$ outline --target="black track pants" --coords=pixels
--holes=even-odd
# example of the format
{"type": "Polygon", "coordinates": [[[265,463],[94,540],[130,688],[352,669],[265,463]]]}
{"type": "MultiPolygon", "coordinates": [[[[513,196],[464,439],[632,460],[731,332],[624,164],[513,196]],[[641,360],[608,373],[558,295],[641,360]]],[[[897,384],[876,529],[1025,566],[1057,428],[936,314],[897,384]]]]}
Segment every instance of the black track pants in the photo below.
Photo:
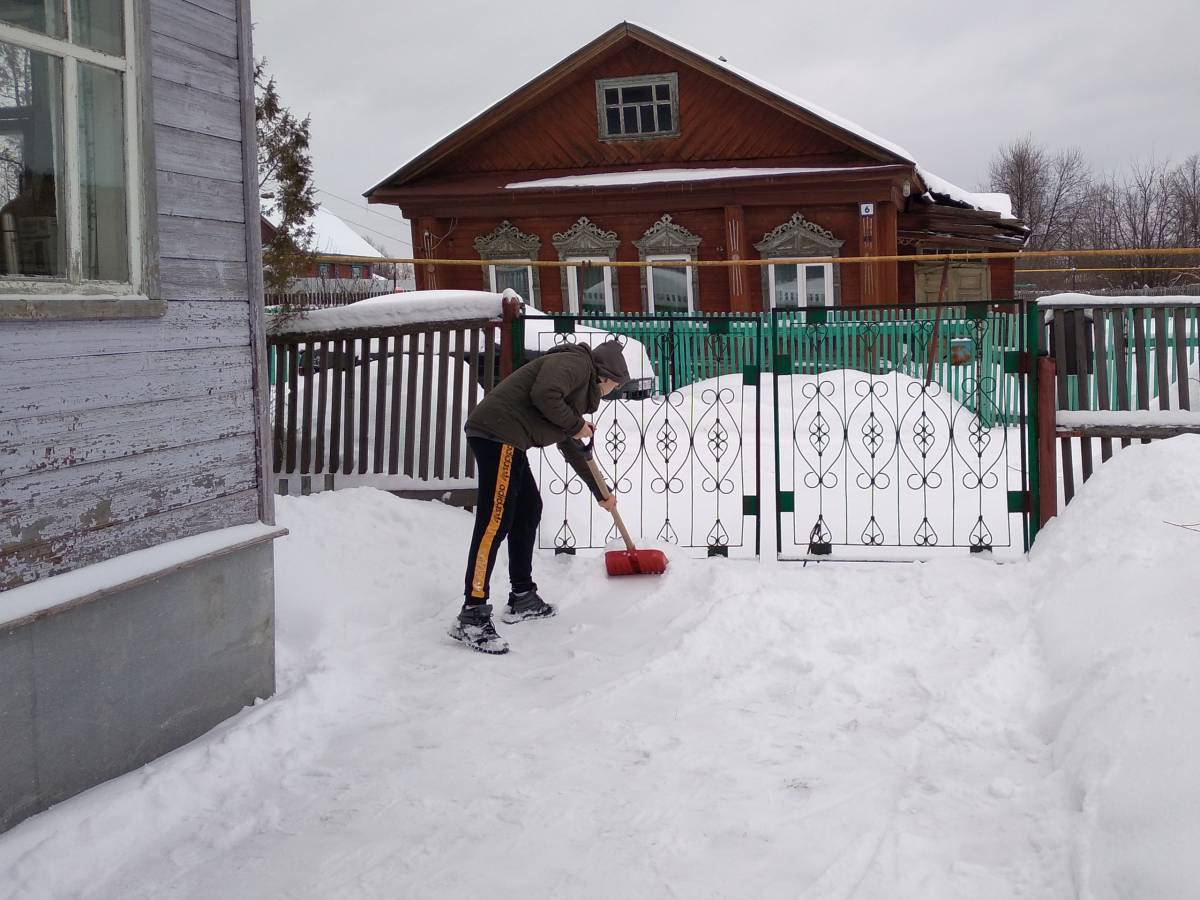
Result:
{"type": "Polygon", "coordinates": [[[468,437],[468,445],[476,460],[479,493],[475,523],[465,576],[465,595],[467,603],[482,603],[488,599],[490,579],[499,546],[507,537],[511,586],[516,593],[536,588],[532,578],[532,557],[542,510],[542,504],[537,484],[533,477],[525,452],[509,445],[477,437],[468,437]]]}

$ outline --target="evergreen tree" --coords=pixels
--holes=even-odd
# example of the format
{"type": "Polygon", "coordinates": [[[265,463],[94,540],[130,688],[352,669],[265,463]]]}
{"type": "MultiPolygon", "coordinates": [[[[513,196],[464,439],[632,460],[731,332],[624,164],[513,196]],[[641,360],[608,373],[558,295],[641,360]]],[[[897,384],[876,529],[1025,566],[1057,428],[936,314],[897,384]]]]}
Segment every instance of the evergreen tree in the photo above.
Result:
{"type": "Polygon", "coordinates": [[[255,72],[256,99],[255,110],[258,151],[258,167],[260,198],[264,208],[273,209],[280,220],[273,237],[263,245],[264,282],[267,293],[283,292],[291,280],[301,274],[307,266],[313,238],[310,220],[317,207],[310,151],[310,116],[300,120],[281,102],[274,78],[266,75],[266,59],[256,61],[255,72]]]}

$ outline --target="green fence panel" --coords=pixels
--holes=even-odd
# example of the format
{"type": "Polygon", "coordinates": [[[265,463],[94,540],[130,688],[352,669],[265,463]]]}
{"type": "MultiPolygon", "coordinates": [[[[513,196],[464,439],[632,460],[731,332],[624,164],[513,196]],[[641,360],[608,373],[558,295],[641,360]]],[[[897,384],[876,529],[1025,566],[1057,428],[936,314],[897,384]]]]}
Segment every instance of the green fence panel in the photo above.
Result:
{"type": "Polygon", "coordinates": [[[615,321],[591,320],[583,323],[642,342],[656,369],[658,392],[670,393],[697,381],[740,372],[746,360],[758,360],[764,371],[775,354],[789,354],[795,373],[816,374],[842,368],[884,374],[894,371],[923,380],[928,366],[928,344],[936,330],[938,345],[932,372],[933,379],[958,402],[981,415],[986,424],[1015,424],[1019,421],[1020,375],[1004,372],[1004,353],[1019,349],[1020,322],[1018,314],[1003,312],[982,313],[983,307],[944,307],[939,320],[936,308],[878,310],[874,319],[864,320],[860,312],[845,310],[798,310],[776,315],[773,335],[764,315],[714,316],[710,321],[631,317],[615,321]],[[972,359],[968,365],[953,365],[952,352],[969,347],[972,359]],[[715,323],[720,321],[722,357],[714,354],[715,343],[708,341],[715,323]]]}

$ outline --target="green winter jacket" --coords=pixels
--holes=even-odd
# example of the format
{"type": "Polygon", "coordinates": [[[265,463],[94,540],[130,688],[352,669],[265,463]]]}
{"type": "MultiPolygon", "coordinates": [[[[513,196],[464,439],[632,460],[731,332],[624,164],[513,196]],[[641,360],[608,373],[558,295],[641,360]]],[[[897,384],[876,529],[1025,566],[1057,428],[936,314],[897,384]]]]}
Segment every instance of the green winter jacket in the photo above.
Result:
{"type": "Polygon", "coordinates": [[[556,347],[537,359],[517,369],[492,390],[469,415],[464,429],[468,436],[479,437],[511,445],[521,450],[555,444],[598,499],[601,495],[587,465],[588,455],[572,439],[584,425],[584,415],[596,412],[600,403],[599,376],[587,344],[569,344],[556,347]]]}

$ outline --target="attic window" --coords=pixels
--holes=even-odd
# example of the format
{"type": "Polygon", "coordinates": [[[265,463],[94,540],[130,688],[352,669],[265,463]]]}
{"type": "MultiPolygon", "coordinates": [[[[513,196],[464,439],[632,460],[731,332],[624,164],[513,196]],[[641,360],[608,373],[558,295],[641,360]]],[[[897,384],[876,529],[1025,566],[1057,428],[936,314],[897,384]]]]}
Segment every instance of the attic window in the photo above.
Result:
{"type": "Polygon", "coordinates": [[[596,80],[596,90],[600,140],[624,140],[678,136],[679,132],[678,99],[678,82],[676,73],[596,80]]]}

